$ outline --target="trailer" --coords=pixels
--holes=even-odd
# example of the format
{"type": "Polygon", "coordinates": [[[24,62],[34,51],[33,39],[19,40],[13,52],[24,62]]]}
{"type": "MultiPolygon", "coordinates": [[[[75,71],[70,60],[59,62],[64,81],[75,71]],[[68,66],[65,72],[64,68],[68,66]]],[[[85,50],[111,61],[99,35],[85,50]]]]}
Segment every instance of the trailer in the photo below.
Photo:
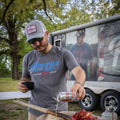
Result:
{"type": "MultiPolygon", "coordinates": [[[[120,15],[116,15],[111,17],[92,22],[72,27],[54,32],[50,33],[49,40],[52,45],[54,45],[70,50],[75,57],[78,62],[82,67],[85,71],[87,78],[85,84],[86,95],[84,99],[80,100],[79,103],[80,107],[86,110],[91,111],[95,110],[100,104],[100,106],[102,111],[104,111],[107,109],[114,111],[119,114],[120,114],[120,15]],[[81,37],[82,33],[81,30],[84,30],[84,43],[86,43],[89,48],[86,47],[84,48],[79,49],[77,44],[78,42],[78,37],[81,37]]],[[[74,83],[74,80],[70,72],[68,78],[67,76],[68,82],[67,81],[68,92],[74,83]]]]}

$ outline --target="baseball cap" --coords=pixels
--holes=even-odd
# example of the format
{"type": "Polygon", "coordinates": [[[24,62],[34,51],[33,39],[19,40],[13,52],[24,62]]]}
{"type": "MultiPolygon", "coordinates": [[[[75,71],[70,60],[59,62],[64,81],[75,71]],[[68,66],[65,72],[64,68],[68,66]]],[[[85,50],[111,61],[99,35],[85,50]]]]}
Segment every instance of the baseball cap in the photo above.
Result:
{"type": "Polygon", "coordinates": [[[42,21],[36,20],[34,20],[29,23],[28,24],[26,27],[25,31],[26,33],[27,38],[26,42],[27,42],[32,39],[37,38],[42,38],[45,34],[45,33],[47,30],[45,26],[42,21]]]}
{"type": "Polygon", "coordinates": [[[85,34],[85,29],[80,29],[82,30],[77,30],[77,35],[76,33],[77,37],[80,37],[85,34]]]}

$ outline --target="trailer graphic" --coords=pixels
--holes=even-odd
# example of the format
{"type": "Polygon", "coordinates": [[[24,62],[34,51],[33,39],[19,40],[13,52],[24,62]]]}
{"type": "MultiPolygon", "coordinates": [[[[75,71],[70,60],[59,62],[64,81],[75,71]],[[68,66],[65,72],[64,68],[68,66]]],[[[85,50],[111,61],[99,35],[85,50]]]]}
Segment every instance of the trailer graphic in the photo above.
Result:
{"type": "MultiPolygon", "coordinates": [[[[83,108],[90,111],[95,110],[100,103],[100,105],[102,110],[105,111],[105,109],[109,108],[110,110],[114,111],[119,114],[120,114],[120,15],[116,15],[111,17],[97,21],[88,23],[65,29],[50,33],[50,42],[54,45],[62,47],[66,49],[70,50],[75,57],[78,62],[85,71],[87,78],[85,83],[86,95],[84,99],[79,101],[79,105],[83,108]],[[81,38],[84,42],[84,44],[81,44],[81,38]]],[[[68,82],[67,80],[68,86],[68,90],[69,92],[70,88],[74,83],[74,77],[71,73],[67,76],[68,82]]]]}

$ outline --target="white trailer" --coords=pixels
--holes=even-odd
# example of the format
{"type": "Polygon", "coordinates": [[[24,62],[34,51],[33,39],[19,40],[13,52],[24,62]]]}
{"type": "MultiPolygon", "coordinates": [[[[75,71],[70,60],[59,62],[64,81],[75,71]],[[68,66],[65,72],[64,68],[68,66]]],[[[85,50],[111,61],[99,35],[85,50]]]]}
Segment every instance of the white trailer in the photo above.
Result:
{"type": "MultiPolygon", "coordinates": [[[[76,44],[77,38],[76,34],[78,30],[86,29],[85,30],[85,36],[84,41],[92,46],[93,53],[94,55],[93,59],[94,63],[94,76],[91,80],[91,74],[90,63],[88,63],[87,68],[87,72],[88,78],[85,83],[86,94],[85,98],[79,101],[79,103],[80,107],[85,109],[91,111],[95,110],[100,103],[100,105],[103,112],[107,108],[108,108],[113,111],[114,111],[119,114],[120,114],[120,15],[116,15],[111,17],[93,22],[91,22],[73,27],[72,27],[54,32],[53,31],[50,35],[50,41],[53,45],[57,45],[58,46],[63,47],[71,51],[72,45],[76,44]]],[[[70,88],[74,83],[75,82],[71,79],[69,80],[68,81],[68,90],[69,92],[70,88]]],[[[80,54],[78,54],[78,56],[76,56],[76,60],[79,55],[80,54]]],[[[78,53],[80,52],[78,50],[77,53],[78,53]]]]}

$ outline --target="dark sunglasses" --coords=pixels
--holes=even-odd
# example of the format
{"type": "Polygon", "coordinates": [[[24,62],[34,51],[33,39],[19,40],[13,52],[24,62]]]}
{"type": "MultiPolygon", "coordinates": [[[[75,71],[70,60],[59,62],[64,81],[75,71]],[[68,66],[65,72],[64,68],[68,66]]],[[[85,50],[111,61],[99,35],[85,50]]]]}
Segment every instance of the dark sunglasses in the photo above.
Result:
{"type": "Polygon", "coordinates": [[[42,38],[35,38],[28,41],[30,45],[31,44],[34,44],[36,42],[34,41],[39,41],[39,42],[43,40],[43,36],[42,38]]]}
{"type": "Polygon", "coordinates": [[[77,37],[80,37],[85,34],[85,30],[84,29],[80,31],[77,31],[77,37]]]}
{"type": "Polygon", "coordinates": [[[80,37],[85,34],[83,33],[77,33],[77,37],[80,37]]]}

